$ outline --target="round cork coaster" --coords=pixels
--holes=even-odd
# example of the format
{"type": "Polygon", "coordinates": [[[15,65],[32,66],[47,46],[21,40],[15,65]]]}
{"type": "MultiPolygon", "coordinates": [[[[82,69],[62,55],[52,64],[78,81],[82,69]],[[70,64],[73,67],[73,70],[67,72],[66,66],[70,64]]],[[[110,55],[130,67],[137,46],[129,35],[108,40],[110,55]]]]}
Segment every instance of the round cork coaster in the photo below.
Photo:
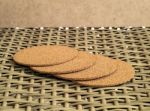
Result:
{"type": "Polygon", "coordinates": [[[99,55],[96,55],[96,61],[95,65],[94,65],[91,67],[87,69],[77,72],[66,74],[53,75],[59,78],[61,78],[71,80],[88,80],[95,79],[101,77],[106,76],[114,72],[114,70],[115,72],[117,68],[117,64],[116,60],[114,60],[110,58],[99,55]]]}
{"type": "Polygon", "coordinates": [[[93,65],[94,65],[94,64],[96,61],[96,57],[93,55],[89,53],[85,52],[79,52],[78,56],[74,59],[69,61],[62,64],[55,65],[51,66],[37,67],[29,67],[33,70],[41,73],[50,73],[57,74],[68,73],[80,71],[84,69],[86,69],[93,65]]]}
{"type": "Polygon", "coordinates": [[[113,86],[117,85],[122,84],[130,80],[134,77],[134,72],[135,74],[133,67],[129,64],[125,62],[118,60],[118,67],[117,71],[112,74],[108,76],[93,80],[87,81],[76,81],[77,83],[82,85],[85,86],[101,87],[109,86],[113,86]]]}
{"type": "Polygon", "coordinates": [[[66,62],[73,59],[74,58],[78,55],[78,51],[72,48],[71,48],[64,46],[60,46],[54,45],[56,46],[52,46],[48,45],[50,46],[36,46],[29,48],[28,48],[21,50],[15,54],[13,59],[15,59],[13,60],[19,64],[31,66],[41,66],[54,65],[66,62]]]}

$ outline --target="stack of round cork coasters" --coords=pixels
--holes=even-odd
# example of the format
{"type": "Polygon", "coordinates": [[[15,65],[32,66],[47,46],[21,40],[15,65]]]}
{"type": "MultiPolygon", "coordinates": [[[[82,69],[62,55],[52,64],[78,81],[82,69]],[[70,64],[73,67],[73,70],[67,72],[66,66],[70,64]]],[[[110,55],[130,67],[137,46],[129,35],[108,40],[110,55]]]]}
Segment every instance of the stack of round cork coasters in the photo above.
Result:
{"type": "Polygon", "coordinates": [[[19,64],[28,66],[33,70],[41,73],[42,74],[49,74],[61,79],[70,80],[78,84],[85,86],[102,87],[109,86],[113,86],[125,83],[126,82],[131,80],[134,76],[134,71],[133,67],[129,64],[123,61],[116,59],[117,60],[101,55],[94,55],[87,52],[81,51],[76,50],[76,49],[65,46],[51,45],[47,45],[49,46],[36,46],[29,48],[28,48],[21,50],[14,55],[14,61],[19,64]]]}

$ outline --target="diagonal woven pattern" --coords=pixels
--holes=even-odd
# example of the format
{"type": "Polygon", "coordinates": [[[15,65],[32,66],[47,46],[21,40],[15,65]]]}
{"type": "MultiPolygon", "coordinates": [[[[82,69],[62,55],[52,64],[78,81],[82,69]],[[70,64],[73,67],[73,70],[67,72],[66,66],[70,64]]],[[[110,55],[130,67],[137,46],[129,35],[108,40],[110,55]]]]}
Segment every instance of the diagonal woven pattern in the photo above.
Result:
{"type": "Polygon", "coordinates": [[[109,27],[97,27],[95,28],[86,27],[82,28],[27,28],[23,29],[13,28],[1,28],[0,31],[0,111],[20,111],[57,111],[61,110],[70,111],[150,111],[150,27],[142,28],[143,27],[131,28],[127,28],[121,27],[117,28],[109,27]],[[69,81],[66,81],[49,76],[45,76],[35,72],[26,67],[15,64],[12,59],[13,54],[18,50],[28,47],[32,46],[41,45],[48,45],[50,44],[52,45],[57,44],[66,45],[70,47],[74,47],[79,50],[84,50],[92,53],[101,54],[114,58],[118,58],[128,62],[132,64],[135,68],[136,74],[133,80],[129,83],[113,87],[97,88],[79,86],[69,81]]]}

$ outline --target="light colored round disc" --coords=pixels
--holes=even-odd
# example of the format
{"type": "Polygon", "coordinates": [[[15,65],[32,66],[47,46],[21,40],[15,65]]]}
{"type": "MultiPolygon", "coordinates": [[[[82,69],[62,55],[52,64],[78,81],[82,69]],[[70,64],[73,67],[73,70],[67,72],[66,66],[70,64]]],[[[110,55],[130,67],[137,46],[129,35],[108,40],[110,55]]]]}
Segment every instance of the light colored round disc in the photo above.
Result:
{"type": "Polygon", "coordinates": [[[50,73],[57,74],[68,73],[80,71],[84,69],[86,69],[93,65],[94,65],[94,64],[96,61],[96,57],[93,55],[86,52],[79,52],[78,56],[74,59],[64,63],[57,65],[50,66],[38,67],[31,67],[31,69],[41,73],[50,73]]]}
{"type": "Polygon", "coordinates": [[[71,48],[64,46],[52,46],[48,45],[50,46],[37,46],[29,48],[28,48],[21,50],[15,54],[13,59],[15,59],[13,60],[19,64],[31,66],[39,66],[54,65],[66,62],[73,59],[74,58],[78,55],[78,51],[72,48],[71,48]]]}
{"type": "Polygon", "coordinates": [[[98,87],[111,86],[118,85],[126,82],[130,80],[134,77],[134,72],[135,74],[133,67],[129,64],[125,62],[118,60],[118,67],[117,71],[112,74],[108,76],[93,80],[87,81],[76,81],[77,83],[85,86],[91,86],[98,87]]]}
{"type": "Polygon", "coordinates": [[[110,58],[99,55],[96,55],[96,61],[95,65],[94,65],[91,67],[87,69],[77,72],[67,74],[63,74],[55,75],[56,77],[70,80],[88,80],[95,79],[101,77],[106,76],[114,72],[115,70],[116,72],[117,66],[117,62],[114,60],[110,58]]]}

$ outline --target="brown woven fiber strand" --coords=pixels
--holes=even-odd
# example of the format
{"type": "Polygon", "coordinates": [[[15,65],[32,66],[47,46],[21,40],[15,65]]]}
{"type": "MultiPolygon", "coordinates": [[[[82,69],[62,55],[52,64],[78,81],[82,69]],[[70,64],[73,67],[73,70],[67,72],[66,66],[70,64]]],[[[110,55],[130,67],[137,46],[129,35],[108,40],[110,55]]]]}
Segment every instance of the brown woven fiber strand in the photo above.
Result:
{"type": "Polygon", "coordinates": [[[65,28],[61,27],[59,28],[27,28],[23,29],[17,28],[1,28],[0,31],[0,111],[58,111],[62,110],[67,111],[150,111],[150,27],[138,27],[134,28],[130,27],[129,28],[121,27],[116,28],[110,27],[99,27],[93,28],[89,27],[65,28]],[[129,63],[132,64],[135,70],[135,75],[134,79],[130,82],[125,84],[113,87],[95,88],[89,87],[85,87],[72,83],[72,82],[59,79],[49,76],[42,75],[39,73],[33,71],[27,67],[18,65],[13,62],[12,58],[18,49],[22,49],[33,46],[42,45],[65,45],[70,47],[74,47],[79,50],[83,50],[91,53],[98,54],[103,54],[112,58],[120,59],[129,63]]]}

